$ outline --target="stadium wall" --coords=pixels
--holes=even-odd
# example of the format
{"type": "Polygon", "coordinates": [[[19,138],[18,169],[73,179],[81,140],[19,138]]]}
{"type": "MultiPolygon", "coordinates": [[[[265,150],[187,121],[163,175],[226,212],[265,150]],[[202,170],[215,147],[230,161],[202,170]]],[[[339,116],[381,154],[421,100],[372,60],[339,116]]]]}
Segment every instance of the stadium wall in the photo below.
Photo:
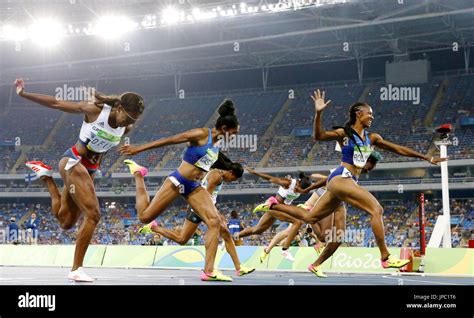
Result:
{"type": "MultiPolygon", "coordinates": [[[[147,246],[93,245],[88,248],[84,264],[87,267],[151,268],[182,268],[201,269],[204,265],[205,250],[203,246],[147,246]]],[[[68,267],[73,263],[74,245],[0,245],[0,266],[51,266],[68,267]]],[[[393,273],[398,271],[394,269],[384,269],[380,268],[379,253],[377,248],[343,248],[337,250],[335,254],[323,265],[323,269],[328,272],[349,273],[393,273]]],[[[250,266],[254,266],[259,270],[273,270],[304,271],[310,262],[316,259],[317,255],[312,247],[294,247],[290,249],[295,258],[294,262],[287,261],[279,252],[272,253],[262,265],[258,259],[264,247],[251,246],[237,247],[241,262],[250,266]]],[[[469,276],[474,277],[474,249],[459,249],[427,248],[425,260],[425,274],[443,274],[469,276]]],[[[216,259],[216,268],[233,270],[233,264],[229,255],[219,247],[216,259]]],[[[390,252],[396,255],[400,254],[400,248],[389,248],[390,252]]]]}

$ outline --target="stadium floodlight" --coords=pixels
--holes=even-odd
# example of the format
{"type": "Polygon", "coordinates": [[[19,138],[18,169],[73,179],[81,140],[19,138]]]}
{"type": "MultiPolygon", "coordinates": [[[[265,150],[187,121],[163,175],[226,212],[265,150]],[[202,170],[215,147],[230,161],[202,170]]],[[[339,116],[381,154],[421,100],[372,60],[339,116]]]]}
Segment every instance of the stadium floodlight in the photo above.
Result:
{"type": "Polygon", "coordinates": [[[107,39],[112,39],[117,38],[122,35],[138,27],[138,23],[134,22],[128,18],[123,16],[112,16],[104,16],[99,19],[92,29],[92,33],[107,39]]]}
{"type": "Polygon", "coordinates": [[[161,20],[164,25],[170,25],[175,24],[180,21],[180,17],[182,16],[181,12],[175,8],[171,6],[170,6],[163,10],[162,15],[162,20],[161,20]]]}
{"type": "Polygon", "coordinates": [[[27,38],[27,34],[25,29],[16,27],[11,25],[4,25],[2,29],[1,38],[5,39],[6,40],[16,41],[17,42],[25,40],[27,38]]]}
{"type": "Polygon", "coordinates": [[[53,46],[59,44],[64,35],[64,29],[59,22],[48,18],[43,18],[45,19],[40,19],[33,23],[29,28],[29,35],[32,41],[36,44],[44,47],[53,46]]]}

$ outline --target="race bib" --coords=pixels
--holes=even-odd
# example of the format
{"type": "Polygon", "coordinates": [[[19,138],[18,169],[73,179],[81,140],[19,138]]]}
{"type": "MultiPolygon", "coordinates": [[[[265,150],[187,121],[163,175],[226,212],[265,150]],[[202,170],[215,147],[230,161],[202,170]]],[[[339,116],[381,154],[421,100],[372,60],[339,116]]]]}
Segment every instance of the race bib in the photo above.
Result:
{"type": "Polygon", "coordinates": [[[210,170],[212,165],[218,160],[218,150],[216,151],[215,149],[209,148],[204,156],[201,157],[194,165],[205,171],[209,171],[210,170]]]}
{"type": "Polygon", "coordinates": [[[116,146],[120,143],[121,137],[119,136],[113,135],[102,130],[98,130],[96,134],[92,139],[87,145],[87,148],[91,151],[98,153],[101,153],[106,152],[112,148],[112,147],[116,146]]]}
{"type": "Polygon", "coordinates": [[[360,147],[355,146],[354,149],[353,158],[353,162],[355,166],[359,168],[363,168],[365,165],[373,150],[374,149],[370,146],[358,146],[360,147]]]}
{"type": "Polygon", "coordinates": [[[300,196],[300,193],[293,193],[291,194],[287,194],[286,198],[285,199],[285,204],[290,204],[300,196]]]}

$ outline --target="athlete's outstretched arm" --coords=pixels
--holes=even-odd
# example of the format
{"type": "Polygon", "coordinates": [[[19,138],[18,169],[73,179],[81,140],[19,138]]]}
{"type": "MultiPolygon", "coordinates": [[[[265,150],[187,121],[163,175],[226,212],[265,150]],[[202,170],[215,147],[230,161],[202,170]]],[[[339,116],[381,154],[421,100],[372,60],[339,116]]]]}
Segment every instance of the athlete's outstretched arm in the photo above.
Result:
{"type": "Polygon", "coordinates": [[[313,126],[313,140],[331,140],[340,139],[343,135],[343,129],[341,128],[335,130],[329,131],[325,131],[322,127],[322,114],[323,110],[327,107],[331,100],[325,102],[325,92],[317,89],[311,97],[314,102],[315,110],[315,116],[313,126]]]}
{"type": "Polygon", "coordinates": [[[390,151],[403,156],[419,158],[427,161],[433,164],[437,164],[444,161],[448,160],[448,158],[436,158],[432,156],[424,155],[410,148],[393,143],[383,139],[379,134],[373,133],[370,136],[372,143],[382,149],[390,151]]]}
{"type": "Polygon", "coordinates": [[[162,138],[152,142],[137,146],[127,145],[122,146],[117,150],[122,154],[129,155],[133,155],[145,151],[170,145],[179,144],[187,142],[194,143],[203,138],[205,138],[208,133],[207,128],[196,128],[179,134],[168,137],[162,138]]]}
{"type": "Polygon", "coordinates": [[[304,189],[299,186],[296,186],[295,189],[297,192],[302,193],[308,193],[313,190],[316,189],[320,188],[326,185],[327,183],[327,177],[316,182],[311,184],[311,185],[304,189]]]}
{"type": "Polygon", "coordinates": [[[13,83],[16,87],[17,94],[22,97],[36,103],[46,107],[63,111],[69,113],[73,113],[78,114],[83,113],[88,114],[100,110],[95,104],[84,101],[78,103],[67,101],[57,99],[53,96],[26,92],[24,82],[22,79],[18,79],[13,83]]]}
{"type": "Polygon", "coordinates": [[[327,176],[322,174],[314,173],[310,175],[310,178],[314,180],[319,180],[323,178],[327,178],[327,176]]]}
{"type": "Polygon", "coordinates": [[[276,177],[263,173],[256,172],[256,171],[252,169],[247,167],[246,170],[250,173],[255,175],[259,177],[269,181],[272,183],[277,184],[284,187],[288,187],[289,186],[291,181],[287,179],[283,178],[276,177]]]}

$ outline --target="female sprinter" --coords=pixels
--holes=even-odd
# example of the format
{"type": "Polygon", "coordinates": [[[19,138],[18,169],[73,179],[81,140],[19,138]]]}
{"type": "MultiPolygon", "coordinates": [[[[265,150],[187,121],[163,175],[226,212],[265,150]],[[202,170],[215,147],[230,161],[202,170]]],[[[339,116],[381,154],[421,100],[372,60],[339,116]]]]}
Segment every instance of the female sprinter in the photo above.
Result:
{"type": "MultiPolygon", "coordinates": [[[[146,234],[153,233],[158,233],[167,238],[181,245],[186,244],[193,235],[202,221],[202,219],[191,209],[187,216],[184,224],[181,229],[175,229],[171,230],[164,227],[159,226],[155,220],[140,229],[138,233],[146,234]]],[[[232,182],[238,180],[243,174],[242,164],[229,162],[229,170],[214,169],[210,171],[202,181],[202,185],[210,194],[215,206],[218,194],[221,189],[224,182],[232,182]]],[[[243,276],[253,272],[256,268],[248,268],[241,265],[238,256],[232,236],[227,226],[225,217],[219,213],[220,221],[220,234],[224,241],[226,249],[231,257],[235,267],[237,276],[243,276]]]]}
{"type": "Polygon", "coordinates": [[[198,128],[142,145],[138,146],[127,145],[120,148],[121,153],[127,155],[134,155],[141,152],[160,147],[190,142],[184,154],[182,163],[177,170],[170,174],[151,202],[144,181],[147,169],[130,160],[125,160],[136,183],[136,208],[139,220],[143,223],[149,223],[164,212],[167,206],[182,195],[191,207],[208,226],[205,245],[206,249],[205,267],[201,275],[201,281],[231,281],[231,278],[214,269],[215,258],[217,251],[221,220],[210,195],[201,185],[201,181],[219,157],[218,141],[222,140],[222,136],[232,136],[238,133],[239,125],[232,100],[226,100],[218,109],[219,116],[214,128],[198,128]]]}
{"type": "MultiPolygon", "coordinates": [[[[346,217],[346,209],[344,204],[340,204],[332,213],[316,223],[310,224],[319,241],[315,248],[319,256],[317,260],[308,266],[308,270],[313,273],[318,277],[326,277],[321,268],[322,263],[334,254],[337,249],[345,239],[346,217]],[[322,247],[320,243],[324,244],[322,247]]],[[[323,187],[316,190],[306,202],[297,206],[285,205],[280,204],[272,206],[272,209],[278,209],[282,212],[294,211],[294,210],[306,213],[312,209],[317,204],[319,204],[318,199],[325,194],[327,188],[323,187]]],[[[381,159],[381,155],[375,150],[369,157],[361,173],[367,173],[375,168],[377,164],[381,159]]],[[[266,250],[271,252],[271,248],[287,237],[289,228],[277,234],[266,250]]]]}
{"type": "MultiPolygon", "coordinates": [[[[368,104],[359,102],[352,105],[349,110],[349,120],[345,123],[344,127],[329,131],[322,130],[321,124],[323,111],[331,101],[325,102],[325,93],[317,90],[312,98],[315,104],[314,139],[324,141],[337,140],[342,150],[342,164],[330,174],[327,180],[327,191],[319,200],[318,204],[308,213],[300,211],[288,211],[287,214],[309,223],[315,223],[329,215],[343,202],[347,203],[358,209],[370,214],[372,229],[381,254],[381,264],[383,268],[399,268],[404,266],[410,261],[397,258],[389,254],[385,241],[383,218],[383,208],[372,194],[358,184],[358,178],[372,151],[374,146],[390,151],[403,156],[419,158],[434,164],[447,160],[447,158],[437,158],[425,155],[406,147],[395,144],[385,140],[378,134],[368,132],[374,118],[372,109],[368,104]]],[[[269,206],[273,204],[268,201],[269,206]]]]}
{"type": "Polygon", "coordinates": [[[45,182],[52,199],[52,210],[61,227],[66,230],[74,226],[83,212],[85,217],[77,236],[72,269],[67,278],[80,282],[91,282],[95,280],[85,273],[82,268],[84,257],[91,240],[94,231],[100,219],[100,209],[93,182],[94,174],[107,151],[119,144],[122,136],[130,131],[133,125],[143,112],[144,108],[144,102],[142,97],[134,93],[127,92],[119,96],[104,96],[96,93],[94,102],[83,101],[78,103],[59,100],[52,96],[25,92],[23,80],[17,79],[15,83],[18,95],[43,106],[75,114],[83,114],[84,118],[77,143],[66,151],[59,163],[59,172],[65,184],[61,195],[52,177],[52,168],[39,161],[27,162],[26,165],[34,171],[45,182]]]}

